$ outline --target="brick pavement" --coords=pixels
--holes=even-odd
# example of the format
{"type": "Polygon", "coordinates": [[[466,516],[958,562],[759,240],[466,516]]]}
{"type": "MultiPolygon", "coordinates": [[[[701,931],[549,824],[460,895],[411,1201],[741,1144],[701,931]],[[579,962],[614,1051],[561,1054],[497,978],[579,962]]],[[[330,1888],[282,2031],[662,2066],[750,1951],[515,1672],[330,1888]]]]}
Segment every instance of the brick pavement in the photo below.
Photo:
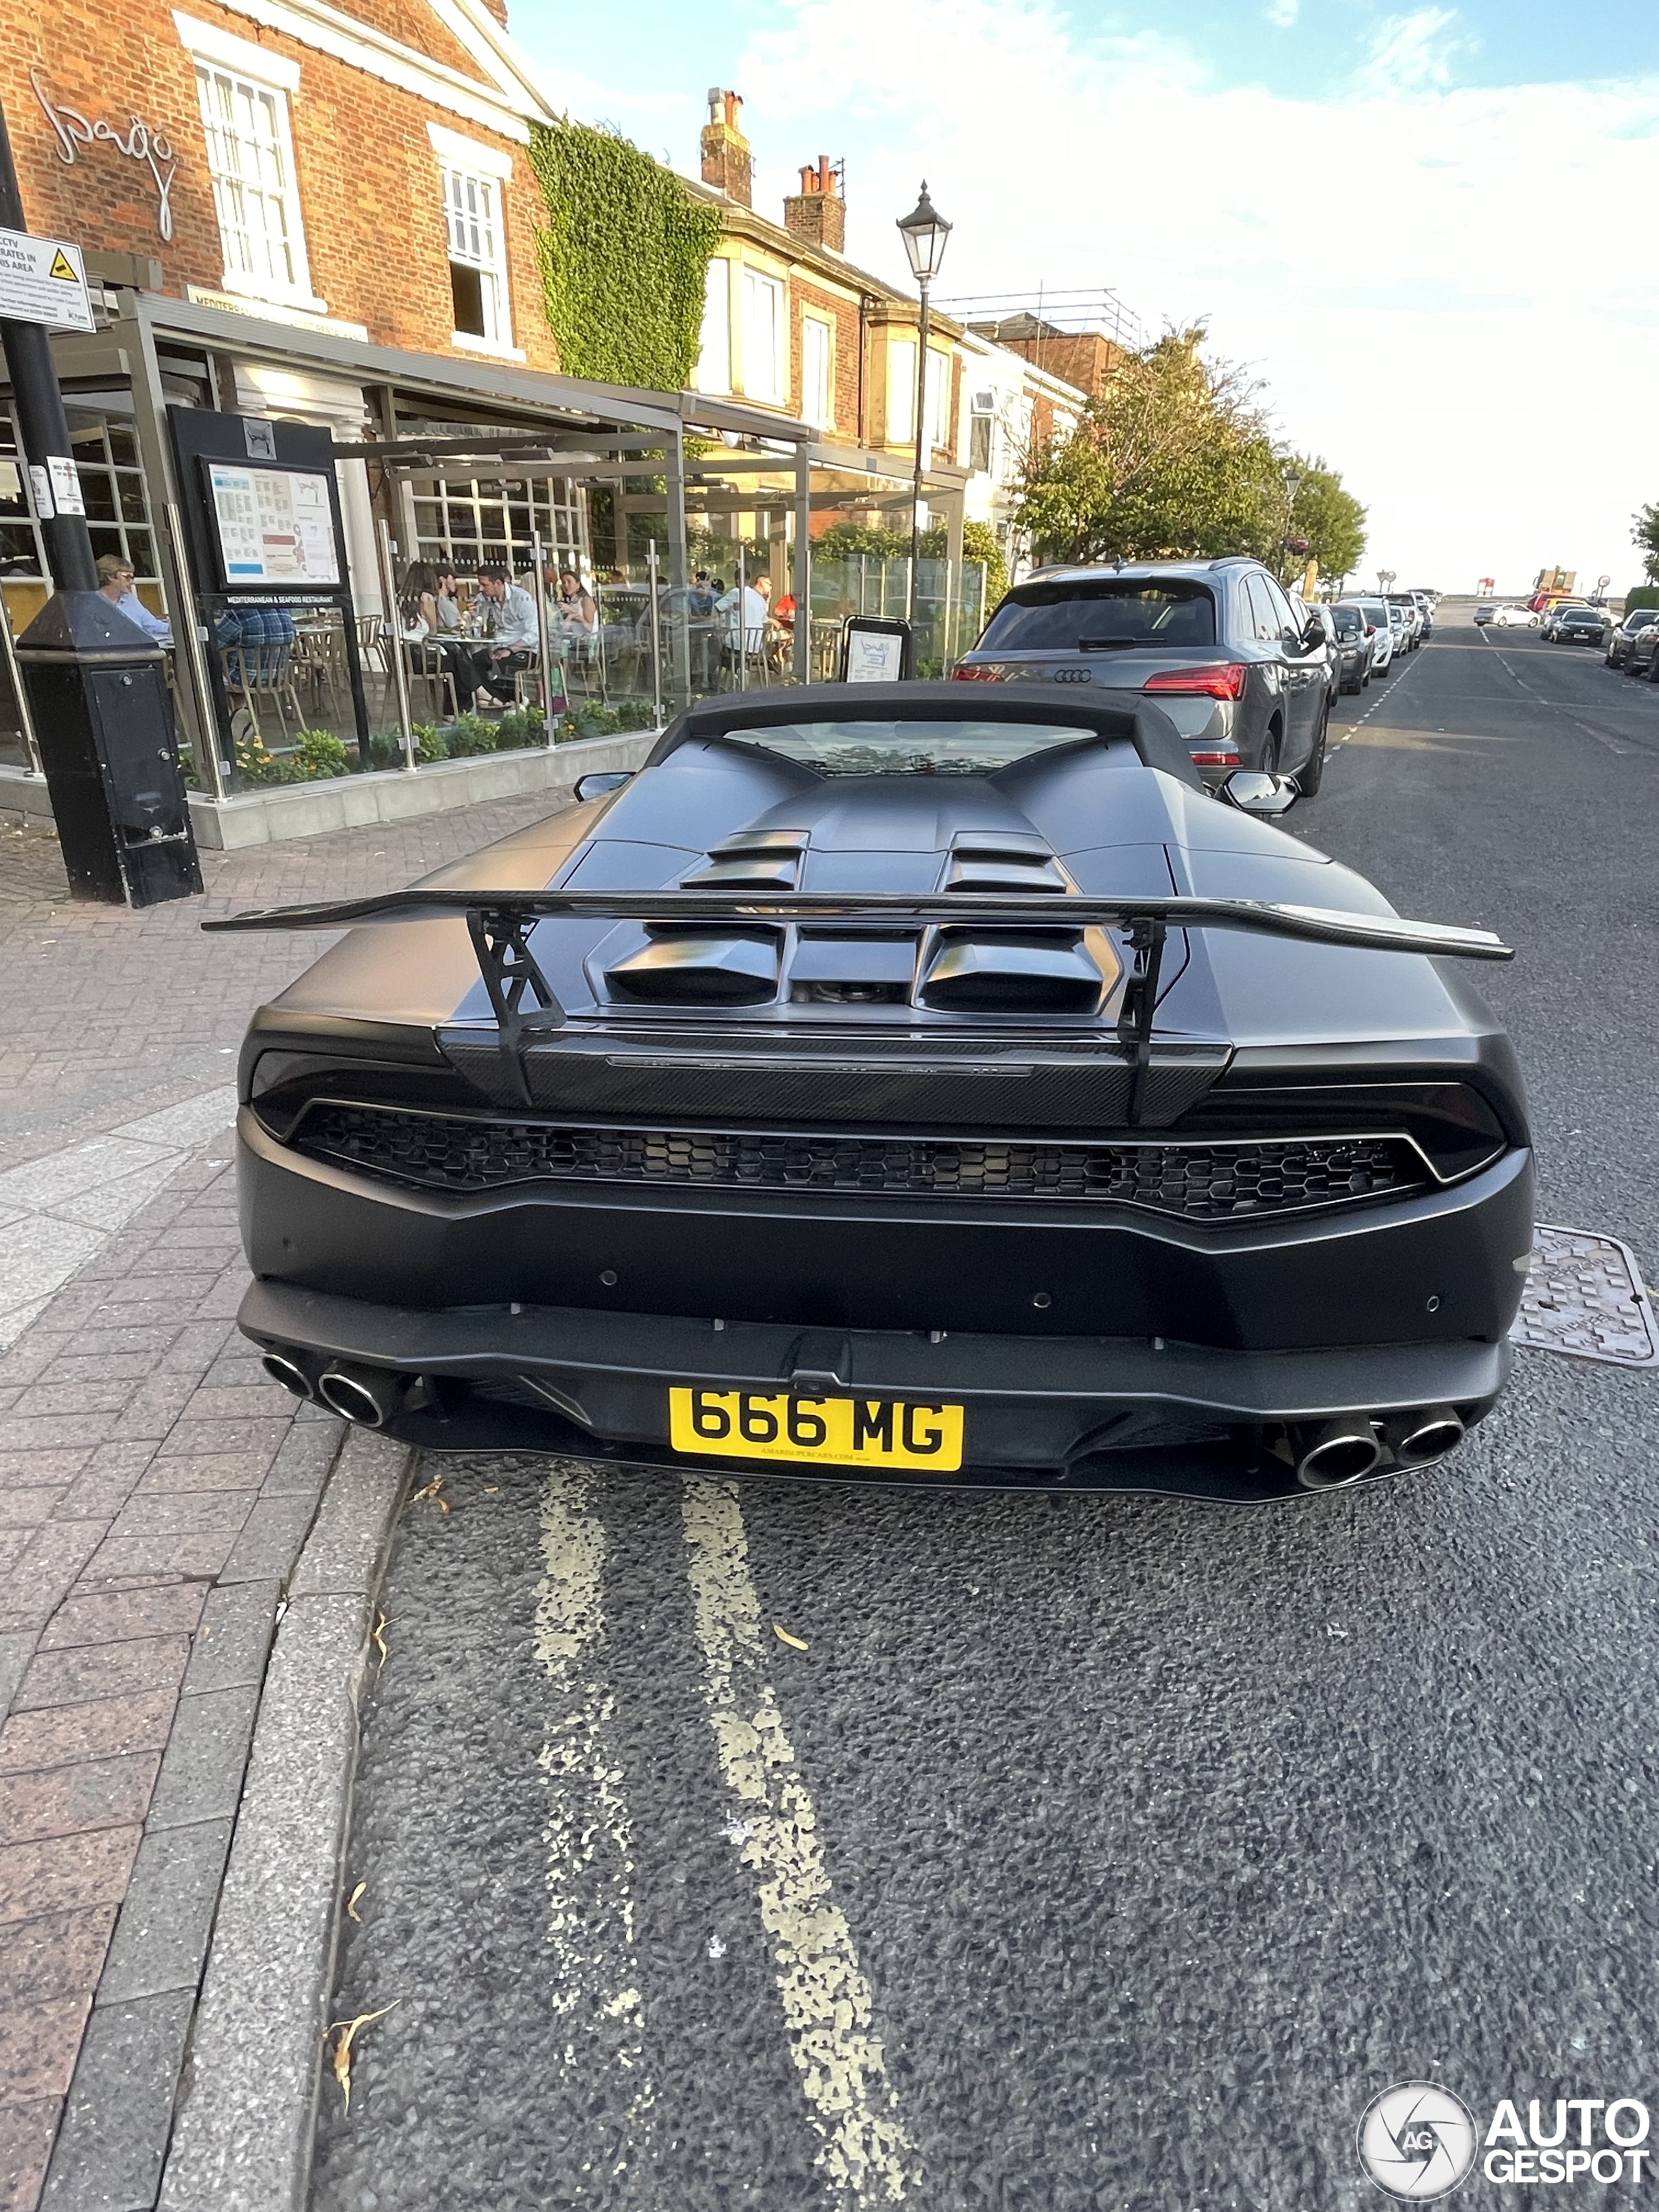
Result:
{"type": "MultiPolygon", "coordinates": [[[[98,1231],[96,1248],[0,1357],[0,2212],[96,2203],[115,2212],[151,2205],[283,1580],[300,1547],[338,1441],[339,1426],[268,1383],[232,1320],[246,1277],[238,1244],[228,1129],[193,1151],[146,1164],[167,1180],[140,1205],[96,1197],[99,1161],[131,1175],[133,1139],[89,1141],[224,1088],[248,1012],[314,957],[325,938],[201,936],[208,914],[399,885],[546,812],[536,796],[436,818],[203,859],[208,896],[137,913],[69,902],[55,842],[36,831],[0,827],[0,1187],[15,1194],[84,1175],[94,1185],[75,1216],[98,1231]],[[29,1161],[41,1164],[33,1179],[4,1176],[29,1161]]],[[[0,1243],[18,1234],[16,1213],[0,1221],[0,1243]]]]}

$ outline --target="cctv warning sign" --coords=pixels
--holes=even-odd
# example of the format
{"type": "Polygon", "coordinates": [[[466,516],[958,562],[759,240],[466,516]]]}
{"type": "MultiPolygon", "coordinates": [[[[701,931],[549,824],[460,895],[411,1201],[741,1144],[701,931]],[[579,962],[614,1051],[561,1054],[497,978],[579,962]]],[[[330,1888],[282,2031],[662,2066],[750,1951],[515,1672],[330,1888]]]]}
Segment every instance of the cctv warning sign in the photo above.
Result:
{"type": "Polygon", "coordinates": [[[54,329],[92,331],[95,327],[79,246],[69,242],[36,237],[25,233],[0,229],[0,319],[27,322],[54,329]]]}

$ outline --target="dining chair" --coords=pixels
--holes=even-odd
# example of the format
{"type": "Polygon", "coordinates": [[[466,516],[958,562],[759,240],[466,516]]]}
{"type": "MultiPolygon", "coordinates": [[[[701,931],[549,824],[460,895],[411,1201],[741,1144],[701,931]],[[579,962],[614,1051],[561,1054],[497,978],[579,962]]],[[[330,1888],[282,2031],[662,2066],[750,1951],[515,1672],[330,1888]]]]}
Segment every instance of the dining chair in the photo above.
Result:
{"type": "Polygon", "coordinates": [[[296,733],[306,726],[295,688],[292,645],[289,641],[236,644],[221,648],[221,664],[228,701],[241,700],[263,744],[258,702],[268,701],[276,713],[283,745],[289,744],[288,711],[292,713],[296,733]]]}

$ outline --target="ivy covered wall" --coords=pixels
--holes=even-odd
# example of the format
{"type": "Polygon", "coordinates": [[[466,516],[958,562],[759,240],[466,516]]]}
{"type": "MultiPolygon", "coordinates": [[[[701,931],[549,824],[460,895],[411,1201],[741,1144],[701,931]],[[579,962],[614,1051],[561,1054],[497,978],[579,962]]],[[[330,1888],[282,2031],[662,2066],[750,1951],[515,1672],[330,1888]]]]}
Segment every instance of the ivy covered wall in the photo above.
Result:
{"type": "Polygon", "coordinates": [[[562,374],[600,381],[677,392],[689,384],[699,349],[707,268],[720,231],[718,209],[691,198],[679,178],[619,136],[565,119],[532,131],[530,156],[548,217],[537,241],[549,324],[559,347],[562,374]]]}

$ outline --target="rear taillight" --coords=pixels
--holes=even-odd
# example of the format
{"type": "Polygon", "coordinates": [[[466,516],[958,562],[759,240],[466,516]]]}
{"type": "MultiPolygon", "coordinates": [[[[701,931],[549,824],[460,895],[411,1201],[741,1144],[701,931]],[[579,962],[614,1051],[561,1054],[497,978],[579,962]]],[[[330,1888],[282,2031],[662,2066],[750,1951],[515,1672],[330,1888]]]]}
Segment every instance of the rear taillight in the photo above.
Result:
{"type": "Polygon", "coordinates": [[[960,681],[995,682],[1002,680],[1002,672],[998,668],[979,665],[960,664],[952,671],[952,679],[960,681]]]}
{"type": "Polygon", "coordinates": [[[1236,750],[1194,750],[1190,755],[1194,765],[1237,769],[1241,764],[1241,757],[1236,750]]]}
{"type": "Polygon", "coordinates": [[[1367,623],[1364,634],[1367,638],[1374,636],[1376,633],[1376,625],[1367,623]]]}
{"type": "Polygon", "coordinates": [[[1243,696],[1248,672],[1246,664],[1212,664],[1165,670],[1148,678],[1142,689],[1146,692],[1209,696],[1216,698],[1237,700],[1243,696]]]}

